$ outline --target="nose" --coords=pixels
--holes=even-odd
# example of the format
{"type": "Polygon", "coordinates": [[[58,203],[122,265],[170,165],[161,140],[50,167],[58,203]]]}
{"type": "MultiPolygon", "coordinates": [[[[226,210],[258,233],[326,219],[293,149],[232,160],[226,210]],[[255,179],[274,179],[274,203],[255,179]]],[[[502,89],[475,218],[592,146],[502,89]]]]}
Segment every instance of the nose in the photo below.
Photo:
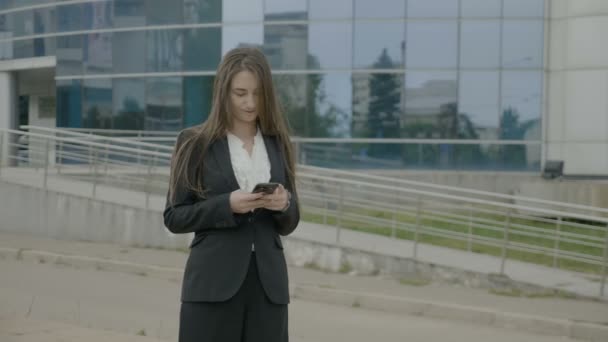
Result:
{"type": "Polygon", "coordinates": [[[247,110],[251,110],[255,109],[256,104],[256,100],[255,96],[251,95],[249,95],[245,97],[245,103],[244,103],[246,111],[247,110]]]}

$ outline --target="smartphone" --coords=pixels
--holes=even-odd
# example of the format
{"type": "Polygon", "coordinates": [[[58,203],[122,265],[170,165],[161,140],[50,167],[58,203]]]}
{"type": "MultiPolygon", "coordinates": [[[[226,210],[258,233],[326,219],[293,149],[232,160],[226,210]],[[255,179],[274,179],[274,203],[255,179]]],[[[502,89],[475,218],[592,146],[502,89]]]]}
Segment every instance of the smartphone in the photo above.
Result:
{"type": "Polygon", "coordinates": [[[253,193],[257,193],[262,192],[266,194],[272,194],[276,189],[279,185],[279,183],[274,183],[272,182],[268,183],[257,183],[252,192],[253,193]]]}

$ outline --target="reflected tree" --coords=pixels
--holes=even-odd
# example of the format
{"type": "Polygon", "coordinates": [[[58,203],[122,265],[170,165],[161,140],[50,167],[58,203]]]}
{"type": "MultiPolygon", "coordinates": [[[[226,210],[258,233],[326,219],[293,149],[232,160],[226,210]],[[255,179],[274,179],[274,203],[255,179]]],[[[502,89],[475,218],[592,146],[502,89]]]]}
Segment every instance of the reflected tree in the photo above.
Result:
{"type": "MultiPolygon", "coordinates": [[[[524,140],[527,132],[536,124],[538,120],[529,120],[524,122],[520,122],[520,115],[516,108],[509,107],[503,111],[500,120],[500,140],[524,140]]],[[[501,161],[505,164],[502,166],[509,168],[518,168],[525,167],[527,163],[526,156],[526,146],[522,144],[523,145],[503,145],[501,149],[501,161]]]]}
{"type": "MultiPolygon", "coordinates": [[[[398,138],[400,135],[400,119],[401,88],[400,83],[396,74],[382,73],[371,74],[369,81],[370,98],[367,122],[368,137],[375,138],[398,138]]],[[[398,145],[392,144],[385,146],[375,145],[370,145],[369,154],[375,156],[397,156],[400,150],[398,145]]],[[[385,47],[374,65],[375,69],[389,69],[393,68],[394,64],[385,47]]]]}
{"type": "Polygon", "coordinates": [[[141,108],[136,100],[130,97],[128,97],[123,101],[123,105],[119,112],[114,119],[114,127],[118,129],[143,130],[144,128],[144,117],[145,115],[143,109],[141,108]]]}

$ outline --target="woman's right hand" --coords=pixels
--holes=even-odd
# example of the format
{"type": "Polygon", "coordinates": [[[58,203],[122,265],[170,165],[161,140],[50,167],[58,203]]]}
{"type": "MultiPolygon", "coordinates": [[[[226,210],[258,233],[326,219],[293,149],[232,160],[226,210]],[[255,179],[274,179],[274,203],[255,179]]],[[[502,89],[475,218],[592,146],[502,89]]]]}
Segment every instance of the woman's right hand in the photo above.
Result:
{"type": "Polygon", "coordinates": [[[241,190],[235,190],[230,195],[230,205],[233,212],[241,214],[249,212],[257,208],[261,208],[266,204],[266,200],[263,197],[265,193],[251,193],[245,192],[241,190]]]}

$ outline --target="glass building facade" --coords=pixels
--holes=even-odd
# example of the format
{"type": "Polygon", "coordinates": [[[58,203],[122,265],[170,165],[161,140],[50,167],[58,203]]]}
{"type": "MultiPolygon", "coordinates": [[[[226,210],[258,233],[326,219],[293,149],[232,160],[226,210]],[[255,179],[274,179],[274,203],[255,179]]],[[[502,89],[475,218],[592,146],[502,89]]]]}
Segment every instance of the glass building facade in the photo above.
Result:
{"type": "Polygon", "coordinates": [[[536,171],[540,170],[544,78],[545,0],[161,0],[49,1],[0,0],[0,60],[56,55],[56,121],[58,127],[175,131],[202,122],[208,114],[215,71],[223,54],[236,46],[257,46],[266,54],[272,67],[275,85],[295,136],[309,138],[338,138],[399,139],[380,144],[367,140],[303,143],[300,150],[306,162],[323,166],[536,171]]]}

